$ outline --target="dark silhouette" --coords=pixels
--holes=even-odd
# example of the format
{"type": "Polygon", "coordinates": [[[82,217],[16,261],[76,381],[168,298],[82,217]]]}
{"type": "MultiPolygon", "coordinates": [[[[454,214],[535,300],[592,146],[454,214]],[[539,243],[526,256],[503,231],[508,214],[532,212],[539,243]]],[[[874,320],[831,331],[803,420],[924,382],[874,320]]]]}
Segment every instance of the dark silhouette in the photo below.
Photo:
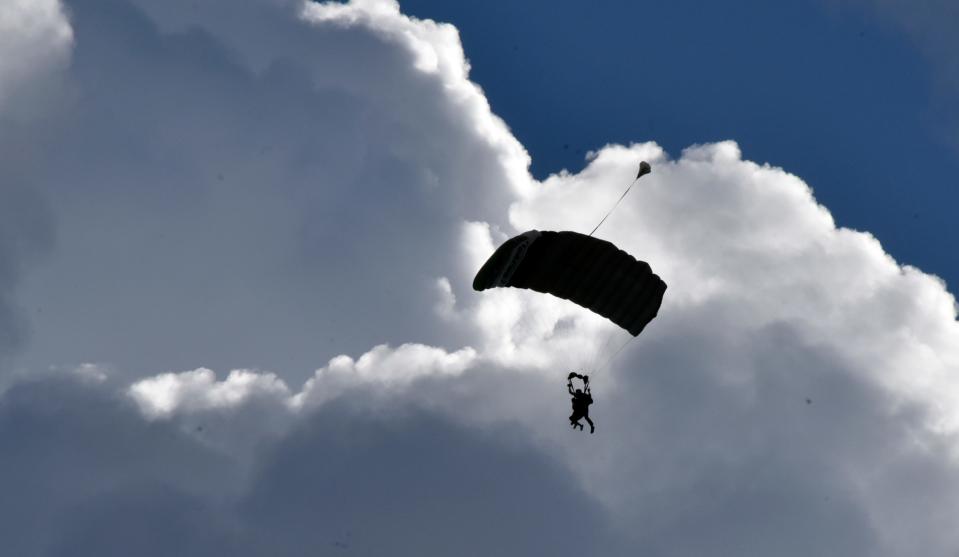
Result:
{"type": "Polygon", "coordinates": [[[583,425],[578,421],[584,418],[591,427],[591,433],[594,433],[595,429],[594,423],[589,416],[589,407],[593,402],[590,392],[588,375],[580,375],[573,372],[568,376],[568,391],[572,397],[572,408],[573,412],[569,418],[571,425],[574,429],[577,427],[583,431],[583,425]],[[573,377],[578,377],[583,380],[584,385],[584,389],[573,389],[572,381],[573,377]]]}
{"type": "Polygon", "coordinates": [[[497,249],[479,270],[473,281],[473,290],[480,291],[501,287],[529,289],[566,299],[608,319],[634,336],[639,335],[651,320],[655,318],[661,305],[667,286],[646,262],[640,261],[607,241],[570,231],[529,231],[507,241],[497,249]]]}

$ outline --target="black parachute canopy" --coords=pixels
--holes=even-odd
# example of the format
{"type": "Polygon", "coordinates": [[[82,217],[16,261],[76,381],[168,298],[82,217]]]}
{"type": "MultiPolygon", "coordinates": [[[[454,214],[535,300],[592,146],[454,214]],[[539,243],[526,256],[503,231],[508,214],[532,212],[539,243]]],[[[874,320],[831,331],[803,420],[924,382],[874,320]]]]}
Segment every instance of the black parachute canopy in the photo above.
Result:
{"type": "Polygon", "coordinates": [[[478,272],[473,282],[473,290],[480,291],[496,287],[512,287],[530,289],[572,301],[610,320],[634,336],[639,335],[647,324],[657,315],[667,285],[653,272],[647,263],[636,259],[610,242],[575,232],[537,231],[533,230],[510,239],[495,251],[478,272]]]}

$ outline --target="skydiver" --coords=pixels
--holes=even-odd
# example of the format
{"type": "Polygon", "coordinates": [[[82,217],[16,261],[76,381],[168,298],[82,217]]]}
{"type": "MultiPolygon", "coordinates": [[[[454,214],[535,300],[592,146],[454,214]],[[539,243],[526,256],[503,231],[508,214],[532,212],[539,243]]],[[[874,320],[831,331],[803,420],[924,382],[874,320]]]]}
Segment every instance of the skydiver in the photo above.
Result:
{"type": "Polygon", "coordinates": [[[593,403],[588,382],[588,378],[583,377],[584,381],[585,391],[577,388],[574,392],[572,382],[572,373],[568,382],[568,391],[572,397],[572,408],[573,412],[569,418],[571,425],[574,429],[577,427],[583,431],[583,425],[578,421],[584,417],[591,427],[591,433],[594,433],[595,427],[593,422],[588,415],[588,407],[593,403]]]}

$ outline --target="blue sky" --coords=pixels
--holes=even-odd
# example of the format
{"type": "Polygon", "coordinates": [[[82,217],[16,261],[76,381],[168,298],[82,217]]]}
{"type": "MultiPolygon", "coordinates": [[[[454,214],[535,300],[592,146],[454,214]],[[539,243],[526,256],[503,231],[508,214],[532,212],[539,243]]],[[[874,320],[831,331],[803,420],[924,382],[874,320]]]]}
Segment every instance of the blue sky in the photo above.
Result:
{"type": "Polygon", "coordinates": [[[950,107],[939,98],[940,68],[894,18],[891,22],[870,5],[822,0],[703,2],[693,0],[618,2],[540,1],[455,2],[411,0],[402,3],[406,13],[455,23],[461,34],[475,81],[483,87],[495,112],[501,115],[532,155],[532,173],[539,178],[563,168],[575,171],[584,166],[584,153],[610,142],[626,143],[654,139],[675,156],[689,144],[735,138],[747,158],[781,167],[804,178],[841,225],[872,232],[895,258],[941,276],[951,285],[959,284],[959,266],[950,246],[959,233],[953,209],[958,201],[959,145],[953,143],[948,111],[955,108],[955,92],[946,93],[950,107]]]}
{"type": "Polygon", "coordinates": [[[277,557],[311,554],[406,555],[802,556],[954,557],[959,549],[959,326],[953,289],[951,199],[958,152],[954,1],[855,0],[782,3],[441,2],[258,0],[31,0],[0,3],[0,456],[0,539],[8,553],[26,557],[91,555],[277,557]],[[642,159],[653,166],[597,234],[646,262],[669,285],[658,316],[613,359],[625,331],[573,303],[537,292],[507,288],[473,291],[475,272],[501,242],[528,229],[589,231],[620,195],[642,159]],[[596,434],[570,430],[569,371],[590,372],[596,434]]]}

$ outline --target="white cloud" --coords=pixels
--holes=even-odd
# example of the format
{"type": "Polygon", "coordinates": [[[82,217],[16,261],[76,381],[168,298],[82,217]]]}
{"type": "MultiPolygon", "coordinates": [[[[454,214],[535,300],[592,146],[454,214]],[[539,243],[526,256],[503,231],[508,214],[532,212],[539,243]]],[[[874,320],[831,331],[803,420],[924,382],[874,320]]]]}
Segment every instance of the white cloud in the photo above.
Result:
{"type": "Polygon", "coordinates": [[[288,380],[303,381],[321,362],[341,353],[359,354],[378,344],[426,343],[458,347],[468,343],[462,332],[434,321],[435,280],[447,275],[458,298],[465,271],[451,272],[445,255],[455,251],[462,221],[505,221],[506,208],[518,189],[529,188],[528,155],[489,108],[478,87],[465,78],[467,65],[454,30],[448,26],[414,20],[387,10],[348,23],[301,18],[303,4],[282,2],[202,3],[191,21],[192,3],[138,3],[116,2],[101,10],[78,4],[71,17],[78,38],[68,79],[77,93],[55,122],[36,126],[23,142],[39,162],[24,169],[55,207],[59,241],[56,257],[35,274],[20,294],[25,303],[45,306],[34,319],[35,336],[22,360],[25,367],[43,367],[50,362],[109,361],[124,373],[140,375],[204,365],[218,371],[249,366],[274,370],[288,380]],[[439,63],[434,72],[410,69],[423,45],[431,45],[439,63]],[[216,5],[232,13],[229,18],[214,17],[216,5]]]}
{"type": "MultiPolygon", "coordinates": [[[[841,354],[855,372],[887,388],[891,392],[938,408],[934,421],[954,433],[958,424],[955,404],[941,404],[959,394],[953,373],[959,362],[954,340],[959,334],[954,299],[941,280],[911,267],[900,267],[870,234],[836,227],[827,210],[815,202],[810,188],[798,178],[779,169],[742,160],[734,142],[691,148],[677,161],[654,159],[654,172],[637,184],[632,203],[622,206],[599,233],[650,263],[669,285],[660,321],[672,321],[671,313],[707,311],[711,304],[727,304],[734,313],[723,316],[723,328],[746,335],[769,325],[784,323],[794,326],[812,342],[841,354]]],[[[615,177],[628,176],[638,158],[654,158],[655,146],[635,146],[629,156],[618,146],[601,152],[580,176],[553,176],[538,195],[515,205],[511,212],[519,228],[558,228],[571,221],[574,229],[585,229],[602,211],[568,214],[576,200],[603,199],[610,205],[621,182],[615,177]]]]}
{"type": "Polygon", "coordinates": [[[129,387],[129,392],[146,416],[152,418],[168,417],[175,413],[187,413],[199,411],[232,409],[247,403],[251,398],[258,397],[284,399],[289,396],[289,390],[285,383],[273,373],[260,373],[250,370],[232,370],[223,381],[217,381],[213,370],[201,368],[195,370],[177,373],[165,373],[138,381],[129,387]]]}
{"type": "Polygon", "coordinates": [[[416,379],[435,377],[455,377],[477,363],[477,354],[474,349],[467,347],[451,353],[442,349],[418,344],[404,344],[394,349],[386,345],[376,346],[357,360],[345,355],[332,359],[327,366],[317,370],[315,376],[307,381],[302,390],[290,400],[294,408],[313,408],[328,401],[342,397],[351,390],[362,389],[377,391],[388,396],[402,396],[416,379]]]}
{"type": "MultiPolygon", "coordinates": [[[[959,545],[947,521],[956,514],[957,347],[956,303],[940,280],[894,261],[870,234],[839,228],[799,176],[748,161],[733,141],[691,147],[674,160],[654,143],[599,148],[583,171],[531,182],[527,155],[472,82],[455,28],[405,16],[389,1],[313,4],[267,0],[245,3],[128,2],[75,4],[70,12],[76,41],[67,75],[79,94],[49,121],[28,121],[23,141],[42,164],[17,166],[52,209],[61,236],[54,256],[16,296],[25,306],[44,305],[26,363],[106,361],[114,368],[81,365],[77,373],[96,381],[21,382],[0,399],[0,449],[24,459],[0,464],[0,478],[33,477],[32,485],[70,486],[33,499],[24,513],[0,503],[0,523],[45,525],[49,543],[24,534],[13,542],[21,554],[118,547],[117,530],[139,541],[137,523],[164,524],[197,551],[284,555],[345,540],[363,522],[368,528],[349,541],[359,551],[490,553],[479,532],[509,530],[495,545],[500,552],[689,555],[950,555],[959,545]],[[597,233],[646,261],[670,284],[660,315],[607,369],[598,369],[618,343],[614,326],[572,304],[523,290],[471,291],[472,273],[504,238],[530,228],[590,231],[633,177],[639,159],[654,166],[597,233]],[[596,435],[568,430],[564,375],[582,365],[594,370],[596,435]],[[576,509],[584,509],[588,531],[570,545],[552,535],[576,509]],[[82,519],[66,526],[58,517],[77,509],[82,519]]],[[[0,245],[4,263],[28,258],[19,241],[0,245]]],[[[0,285],[12,292],[19,274],[0,270],[0,285]]]]}
{"type": "MultiPolygon", "coordinates": [[[[145,378],[135,382],[127,390],[147,419],[168,418],[180,414],[235,410],[257,399],[272,401],[277,408],[285,407],[295,412],[337,398],[348,389],[378,387],[393,391],[401,391],[417,379],[427,377],[455,377],[476,363],[478,353],[469,347],[451,353],[439,348],[417,344],[405,344],[395,348],[384,345],[376,346],[356,360],[344,354],[334,358],[307,381],[300,392],[293,394],[282,379],[273,373],[239,369],[230,371],[225,380],[217,381],[215,371],[204,368],[176,373],[169,372],[145,378]]],[[[93,364],[84,364],[77,369],[77,375],[103,380],[107,376],[93,364]]]]}
{"type": "MultiPolygon", "coordinates": [[[[868,233],[836,228],[827,211],[816,203],[808,185],[781,170],[742,160],[735,145],[728,142],[692,148],[675,162],[657,156],[652,146],[635,146],[628,158],[618,146],[601,152],[580,176],[553,176],[538,196],[517,203],[511,213],[519,228],[557,228],[572,220],[574,229],[587,230],[590,218],[567,212],[575,200],[598,197],[610,204],[640,157],[653,159],[653,173],[638,184],[630,203],[621,206],[599,234],[649,262],[669,284],[661,313],[612,375],[596,378],[597,386],[609,381],[602,408],[622,424],[647,425],[682,416],[670,434],[641,432],[650,448],[628,443],[597,456],[611,466],[583,465],[584,477],[626,516],[635,517],[652,490],[688,494],[702,506],[701,482],[713,483],[719,469],[737,475],[757,466],[788,475],[761,489],[784,496],[805,481],[805,474],[788,466],[789,459],[808,459],[829,470],[820,480],[857,491],[843,502],[862,509],[882,551],[892,555],[907,554],[905,539],[929,539],[929,554],[943,554],[958,543],[952,535],[918,521],[905,524],[887,512],[902,490],[888,486],[898,474],[926,465],[936,469],[930,482],[942,490],[956,478],[958,331],[954,299],[940,279],[897,264],[868,233]],[[828,412],[836,422],[816,423],[781,407],[784,403],[812,413],[828,412]],[[856,440],[865,415],[878,432],[862,445],[856,440]],[[683,471],[680,461],[694,459],[720,467],[683,471]],[[826,439],[835,436],[837,428],[856,449],[842,449],[826,439]],[[677,407],[663,407],[644,393],[675,401],[677,407]],[[806,446],[801,450],[792,447],[788,437],[798,433],[806,446]],[[636,396],[657,411],[634,408],[636,396]],[[632,476],[645,485],[624,489],[632,476]],[[765,461],[783,457],[782,469],[765,461]],[[722,403],[700,399],[699,390],[722,403]],[[662,466],[663,475],[642,472],[662,466]]],[[[946,496],[929,512],[949,514],[957,502],[946,496]]],[[[908,497],[904,506],[920,505],[919,498],[908,497]]],[[[743,505],[740,494],[725,495],[743,505]]],[[[760,534],[742,531],[743,540],[760,534]]]]}

